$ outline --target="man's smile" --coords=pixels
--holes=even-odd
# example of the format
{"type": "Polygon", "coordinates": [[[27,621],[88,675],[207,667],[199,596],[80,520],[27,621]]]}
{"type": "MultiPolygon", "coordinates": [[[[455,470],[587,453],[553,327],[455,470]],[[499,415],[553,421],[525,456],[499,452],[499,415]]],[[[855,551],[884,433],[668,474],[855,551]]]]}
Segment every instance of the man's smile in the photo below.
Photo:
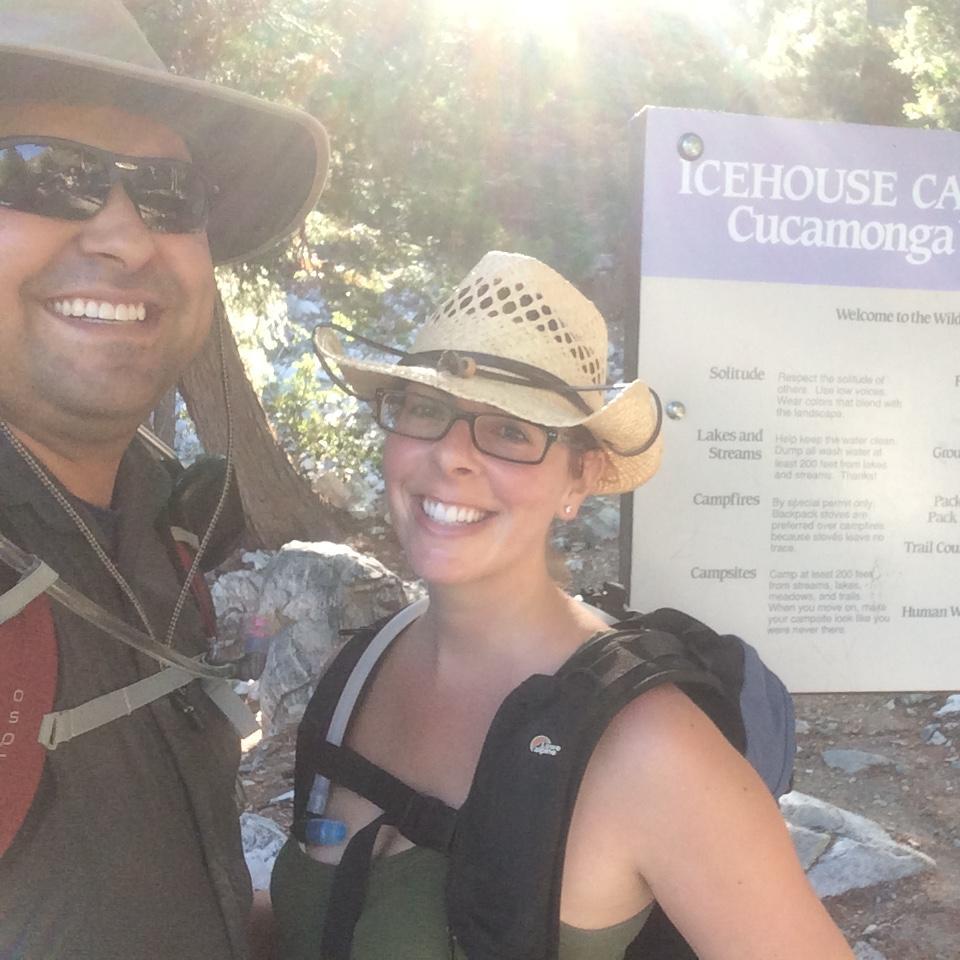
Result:
{"type": "Polygon", "coordinates": [[[128,323],[143,322],[147,317],[147,307],[143,301],[120,302],[104,300],[87,299],[80,297],[51,300],[47,302],[48,308],[60,316],[89,319],[99,322],[128,323]]]}

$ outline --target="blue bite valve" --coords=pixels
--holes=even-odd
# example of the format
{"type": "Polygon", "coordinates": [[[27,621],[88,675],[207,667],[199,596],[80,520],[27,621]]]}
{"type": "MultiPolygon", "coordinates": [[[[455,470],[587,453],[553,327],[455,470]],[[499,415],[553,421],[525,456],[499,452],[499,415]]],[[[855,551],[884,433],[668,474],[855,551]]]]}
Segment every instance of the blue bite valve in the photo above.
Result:
{"type": "Polygon", "coordinates": [[[306,820],[305,829],[305,839],[307,843],[315,845],[339,845],[345,841],[347,834],[347,826],[343,821],[320,817],[311,817],[306,820]]]}

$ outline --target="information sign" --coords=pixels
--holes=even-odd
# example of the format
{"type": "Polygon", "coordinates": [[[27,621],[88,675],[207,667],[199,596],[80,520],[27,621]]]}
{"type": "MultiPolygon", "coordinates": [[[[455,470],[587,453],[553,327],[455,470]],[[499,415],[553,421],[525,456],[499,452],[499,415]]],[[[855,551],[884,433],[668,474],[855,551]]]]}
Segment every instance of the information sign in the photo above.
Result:
{"type": "Polygon", "coordinates": [[[631,528],[631,603],[638,608],[674,605],[753,642],[794,691],[949,690],[960,683],[960,133],[821,123],[648,107],[635,121],[641,199],[638,374],[659,392],[664,406],[665,459],[658,475],[634,495],[631,528]]]}

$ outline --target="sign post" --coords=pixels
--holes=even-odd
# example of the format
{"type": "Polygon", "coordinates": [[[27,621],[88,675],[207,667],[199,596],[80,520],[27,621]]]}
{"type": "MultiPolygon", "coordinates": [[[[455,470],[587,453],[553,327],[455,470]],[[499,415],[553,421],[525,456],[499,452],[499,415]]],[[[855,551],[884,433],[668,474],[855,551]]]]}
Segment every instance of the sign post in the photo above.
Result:
{"type": "Polygon", "coordinates": [[[649,108],[636,119],[641,197],[638,374],[659,392],[665,408],[665,457],[660,473],[633,496],[630,591],[634,607],[679,606],[721,630],[739,633],[755,645],[794,691],[944,690],[960,687],[960,134],[649,108]]]}

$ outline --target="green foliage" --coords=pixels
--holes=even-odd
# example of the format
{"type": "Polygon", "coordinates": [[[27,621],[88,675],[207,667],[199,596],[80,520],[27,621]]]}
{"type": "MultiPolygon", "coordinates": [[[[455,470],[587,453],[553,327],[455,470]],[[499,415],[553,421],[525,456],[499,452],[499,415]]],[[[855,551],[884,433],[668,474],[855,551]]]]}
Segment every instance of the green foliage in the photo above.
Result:
{"type": "Polygon", "coordinates": [[[762,0],[757,5],[758,32],[754,40],[759,72],[768,80],[769,103],[761,105],[764,111],[813,119],[904,125],[903,106],[911,91],[909,80],[893,65],[896,55],[891,43],[897,31],[896,20],[871,16],[873,5],[865,0],[762,0]]]}
{"type": "MultiPolygon", "coordinates": [[[[220,286],[248,378],[260,396],[261,403],[279,441],[294,462],[311,479],[330,470],[346,482],[365,476],[369,465],[378,464],[380,435],[365,404],[345,395],[330,382],[318,378],[318,366],[308,342],[314,319],[302,325],[292,322],[285,296],[264,270],[242,283],[228,271],[221,274],[220,286]]],[[[336,314],[333,321],[348,328],[352,325],[348,318],[336,314]]]]}
{"type": "Polygon", "coordinates": [[[895,65],[912,81],[914,95],[904,108],[907,116],[926,125],[957,129],[960,125],[960,9],[954,0],[928,0],[928,2],[911,6],[905,16],[903,28],[894,39],[893,45],[898,55],[895,65]]]}
{"type": "Polygon", "coordinates": [[[303,462],[308,459],[315,465],[309,472],[323,473],[336,467],[337,474],[348,481],[364,476],[369,466],[376,467],[379,463],[380,437],[367,407],[334,388],[318,388],[315,364],[311,358],[304,357],[294,363],[292,371],[283,384],[272,383],[267,386],[263,396],[265,406],[282,443],[303,462]]]}
{"type": "MultiPolygon", "coordinates": [[[[459,7],[436,0],[130,0],[134,12],[162,56],[179,71],[303,107],[321,118],[332,135],[331,179],[318,208],[290,247],[233,271],[231,309],[250,370],[278,433],[295,456],[337,460],[354,472],[371,447],[364,427],[336,420],[329,383],[313,379],[308,341],[313,323],[336,315],[363,335],[406,344],[418,320],[487,249],[513,249],[539,256],[587,289],[601,262],[617,272],[633,253],[627,246],[632,186],[628,166],[628,120],[647,103],[865,122],[955,124],[960,110],[959,14],[955,0],[927,0],[902,15],[905,0],[745,0],[728,8],[657,0],[565,3],[560,0],[536,21],[522,15],[533,0],[497,0],[459,7]],[[317,307],[288,313],[280,290],[317,307]]],[[[624,305],[602,304],[615,329],[624,305]]]]}

